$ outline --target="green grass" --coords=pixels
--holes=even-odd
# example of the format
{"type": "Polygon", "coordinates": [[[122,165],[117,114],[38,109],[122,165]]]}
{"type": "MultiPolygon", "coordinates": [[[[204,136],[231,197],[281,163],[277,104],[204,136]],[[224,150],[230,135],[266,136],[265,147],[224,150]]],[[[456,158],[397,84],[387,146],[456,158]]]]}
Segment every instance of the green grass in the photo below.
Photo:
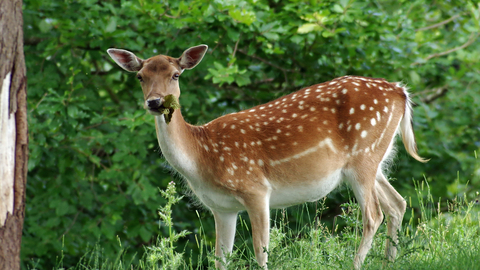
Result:
{"type": "MultiPolygon", "coordinates": [[[[397,260],[392,263],[384,260],[384,244],[387,236],[385,225],[381,226],[374,239],[373,246],[365,261],[363,269],[480,269],[480,226],[479,207],[473,202],[469,202],[459,197],[443,204],[435,203],[426,182],[416,183],[416,198],[407,198],[411,207],[412,200],[417,200],[420,207],[417,212],[412,208],[407,208],[407,216],[411,217],[409,221],[404,223],[399,235],[397,260]],[[447,209],[444,213],[438,209],[447,209]]],[[[284,210],[272,211],[272,222],[268,269],[353,269],[353,258],[360,241],[362,228],[358,204],[351,202],[342,205],[343,213],[340,217],[346,225],[343,229],[325,227],[320,219],[325,206],[321,203],[315,215],[315,221],[300,228],[290,228],[284,210]]],[[[178,252],[176,248],[177,240],[190,232],[176,232],[172,230],[171,206],[181,198],[177,196],[173,182],[162,194],[169,202],[158,211],[162,224],[168,228],[169,235],[158,237],[157,244],[146,248],[146,254],[135,264],[124,259],[122,250],[116,258],[104,258],[99,244],[86,254],[74,269],[111,269],[119,270],[146,269],[150,270],[165,269],[214,269],[215,258],[212,243],[206,243],[202,227],[195,236],[197,247],[200,252],[199,258],[191,258],[188,251],[178,252]],[[194,261],[204,262],[201,266],[193,265],[194,261]]],[[[238,226],[237,239],[233,254],[228,257],[228,269],[260,269],[256,263],[251,241],[248,221],[240,215],[238,226]]],[[[308,211],[308,207],[300,207],[299,215],[312,215],[308,211]]],[[[60,255],[57,269],[64,269],[60,255]]]]}

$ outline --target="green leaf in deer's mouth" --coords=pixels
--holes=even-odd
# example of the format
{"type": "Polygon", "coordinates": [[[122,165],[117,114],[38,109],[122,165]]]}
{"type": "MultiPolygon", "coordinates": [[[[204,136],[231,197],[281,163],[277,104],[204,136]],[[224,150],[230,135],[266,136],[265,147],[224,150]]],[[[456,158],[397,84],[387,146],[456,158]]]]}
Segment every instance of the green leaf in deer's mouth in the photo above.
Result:
{"type": "Polygon", "coordinates": [[[168,95],[163,99],[165,100],[163,104],[158,108],[158,112],[164,115],[166,123],[169,124],[173,115],[174,110],[176,109],[180,109],[180,105],[174,95],[168,95]]]}

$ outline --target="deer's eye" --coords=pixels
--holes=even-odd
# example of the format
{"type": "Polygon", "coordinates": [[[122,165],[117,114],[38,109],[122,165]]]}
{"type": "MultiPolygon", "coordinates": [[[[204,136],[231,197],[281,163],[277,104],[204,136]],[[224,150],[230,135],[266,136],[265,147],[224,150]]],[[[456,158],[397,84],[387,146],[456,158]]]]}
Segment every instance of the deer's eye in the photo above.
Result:
{"type": "Polygon", "coordinates": [[[173,74],[172,79],[177,80],[178,80],[178,79],[180,75],[177,71],[175,74],[174,72],[174,76],[173,74]]]}
{"type": "Polygon", "coordinates": [[[142,76],[138,74],[137,77],[137,79],[141,82],[143,82],[143,80],[142,76]]]}

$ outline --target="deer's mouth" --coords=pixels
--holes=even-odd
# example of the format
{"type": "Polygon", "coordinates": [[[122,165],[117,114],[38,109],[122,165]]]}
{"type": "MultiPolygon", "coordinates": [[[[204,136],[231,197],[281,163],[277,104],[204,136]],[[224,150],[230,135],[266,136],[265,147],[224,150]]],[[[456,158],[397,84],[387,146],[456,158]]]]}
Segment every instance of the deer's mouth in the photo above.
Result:
{"type": "Polygon", "coordinates": [[[163,114],[167,123],[168,124],[172,118],[174,110],[179,109],[180,109],[180,105],[176,97],[170,94],[164,97],[163,100],[159,99],[155,99],[149,100],[147,102],[147,107],[149,111],[152,115],[161,115],[163,114]]]}
{"type": "Polygon", "coordinates": [[[148,108],[148,112],[153,115],[159,115],[163,114],[162,112],[166,109],[162,104],[161,106],[154,108],[148,108]]]}
{"type": "Polygon", "coordinates": [[[146,105],[145,107],[151,115],[161,115],[165,108],[164,104],[164,100],[163,100],[159,98],[156,99],[148,100],[145,105],[146,105]]]}

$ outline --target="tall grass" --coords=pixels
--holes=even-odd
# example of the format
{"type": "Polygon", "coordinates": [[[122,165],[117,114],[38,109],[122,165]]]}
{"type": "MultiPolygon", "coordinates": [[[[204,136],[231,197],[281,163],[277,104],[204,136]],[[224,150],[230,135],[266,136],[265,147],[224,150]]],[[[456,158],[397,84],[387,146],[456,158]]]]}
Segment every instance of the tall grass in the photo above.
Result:
{"type": "MultiPolygon", "coordinates": [[[[385,225],[381,226],[374,239],[374,243],[365,261],[363,269],[480,269],[480,223],[479,208],[476,203],[467,201],[465,196],[459,196],[447,202],[436,203],[426,181],[419,182],[415,181],[416,198],[407,198],[409,205],[407,211],[411,219],[404,223],[397,242],[398,254],[395,262],[387,262],[384,257],[384,246],[387,239],[385,225]],[[417,200],[419,208],[412,208],[412,200],[417,200]]],[[[321,221],[322,213],[325,209],[323,200],[315,213],[310,213],[307,207],[301,207],[297,215],[307,215],[313,221],[298,228],[291,229],[284,210],[272,211],[272,226],[271,230],[268,268],[274,269],[352,269],[354,256],[360,242],[362,227],[360,210],[357,204],[350,202],[342,205],[343,213],[339,217],[347,225],[341,229],[337,226],[328,229],[321,221]]],[[[212,245],[206,243],[202,227],[195,236],[197,247],[200,252],[199,258],[194,258],[176,250],[176,242],[191,232],[174,232],[171,207],[182,198],[177,195],[172,182],[162,194],[167,200],[167,204],[158,210],[162,224],[168,227],[168,236],[159,236],[156,245],[146,248],[146,253],[137,265],[124,260],[121,253],[115,258],[104,258],[98,245],[90,252],[86,254],[74,269],[90,269],[119,270],[146,269],[150,270],[169,269],[213,269],[215,258],[212,245]],[[194,266],[193,261],[204,262],[194,266]]],[[[232,254],[227,257],[228,269],[260,269],[256,263],[252,245],[250,227],[244,215],[240,215],[238,223],[237,243],[232,254]]],[[[64,269],[60,259],[57,269],[64,269]]]]}

